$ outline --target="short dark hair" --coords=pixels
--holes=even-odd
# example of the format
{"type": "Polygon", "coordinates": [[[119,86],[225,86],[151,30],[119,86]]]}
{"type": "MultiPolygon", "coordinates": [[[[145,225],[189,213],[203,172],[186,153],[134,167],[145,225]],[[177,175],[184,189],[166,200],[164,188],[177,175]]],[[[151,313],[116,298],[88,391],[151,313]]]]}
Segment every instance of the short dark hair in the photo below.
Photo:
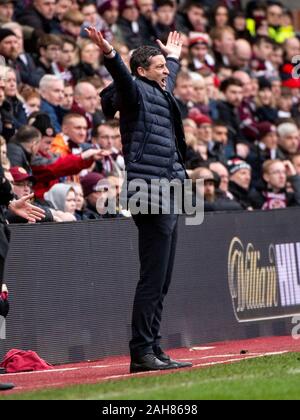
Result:
{"type": "Polygon", "coordinates": [[[11,138],[11,142],[19,144],[22,143],[29,143],[33,141],[33,140],[37,138],[41,138],[41,134],[39,130],[36,128],[30,125],[22,125],[18,130],[15,135],[11,138]]]}
{"type": "Polygon", "coordinates": [[[149,46],[144,46],[137,48],[133,53],[130,60],[130,66],[132,73],[134,76],[138,76],[137,68],[141,67],[147,69],[150,67],[151,63],[150,59],[155,56],[160,55],[162,55],[162,51],[159,49],[155,47],[149,46]]]}
{"type": "Polygon", "coordinates": [[[230,86],[234,86],[243,87],[243,85],[241,81],[235,78],[231,77],[231,78],[226,79],[221,83],[220,88],[221,92],[226,93],[226,92],[230,86]]]}

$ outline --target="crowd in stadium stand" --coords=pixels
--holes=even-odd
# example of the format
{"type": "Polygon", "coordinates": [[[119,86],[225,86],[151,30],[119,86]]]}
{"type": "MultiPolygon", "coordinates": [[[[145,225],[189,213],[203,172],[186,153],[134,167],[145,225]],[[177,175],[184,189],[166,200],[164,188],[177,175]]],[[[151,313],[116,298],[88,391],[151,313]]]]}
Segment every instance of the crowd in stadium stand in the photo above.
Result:
{"type": "MultiPolygon", "coordinates": [[[[206,211],[273,209],[300,205],[300,37],[295,28],[293,14],[281,2],[252,0],[242,7],[240,0],[118,0],[0,0],[0,139],[1,161],[7,178],[13,185],[14,194],[19,198],[33,191],[35,195],[35,204],[46,210],[45,222],[74,221],[129,216],[116,199],[115,215],[105,213],[105,204],[110,194],[120,194],[125,166],[117,113],[102,109],[100,95],[103,91],[108,94],[112,79],[104,66],[100,50],[89,38],[85,28],[94,26],[101,31],[129,66],[131,51],[142,45],[157,45],[156,40],[166,41],[170,31],[178,30],[184,39],[180,68],[174,93],[181,111],[188,149],[186,164],[189,176],[195,183],[199,179],[204,179],[204,189],[195,187],[194,193],[204,196],[206,211]]],[[[23,222],[14,218],[10,223],[23,222]]]]}

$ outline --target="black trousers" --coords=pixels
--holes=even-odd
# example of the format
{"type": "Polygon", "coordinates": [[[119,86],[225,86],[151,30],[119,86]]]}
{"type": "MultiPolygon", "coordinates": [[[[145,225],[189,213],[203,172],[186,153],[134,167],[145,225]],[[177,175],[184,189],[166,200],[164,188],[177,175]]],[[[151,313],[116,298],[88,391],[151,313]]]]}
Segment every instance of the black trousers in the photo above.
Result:
{"type": "Polygon", "coordinates": [[[160,353],[160,327],[162,316],[164,299],[167,294],[170,285],[176,249],[178,215],[145,215],[139,214],[132,217],[138,229],[139,239],[140,279],[137,286],[134,301],[132,319],[132,339],[130,342],[130,353],[133,360],[142,356],[148,353],[160,353]]]}

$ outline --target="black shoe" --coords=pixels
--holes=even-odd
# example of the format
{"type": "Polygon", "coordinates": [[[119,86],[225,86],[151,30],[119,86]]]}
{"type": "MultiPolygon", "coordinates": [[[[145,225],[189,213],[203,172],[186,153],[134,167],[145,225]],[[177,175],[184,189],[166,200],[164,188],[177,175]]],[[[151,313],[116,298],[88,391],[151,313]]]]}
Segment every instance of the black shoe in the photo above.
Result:
{"type": "Polygon", "coordinates": [[[156,357],[153,353],[149,353],[139,358],[132,361],[131,360],[130,369],[130,373],[135,373],[147,371],[151,371],[162,370],[171,369],[170,365],[166,363],[165,363],[156,357]]]}
{"type": "Polygon", "coordinates": [[[15,385],[11,383],[0,383],[0,391],[10,390],[13,389],[15,385]]]}
{"type": "Polygon", "coordinates": [[[171,369],[172,368],[175,369],[183,368],[192,367],[192,363],[188,362],[183,362],[174,360],[169,357],[171,356],[169,356],[163,352],[159,354],[156,354],[156,357],[161,361],[169,365],[171,369]]]}

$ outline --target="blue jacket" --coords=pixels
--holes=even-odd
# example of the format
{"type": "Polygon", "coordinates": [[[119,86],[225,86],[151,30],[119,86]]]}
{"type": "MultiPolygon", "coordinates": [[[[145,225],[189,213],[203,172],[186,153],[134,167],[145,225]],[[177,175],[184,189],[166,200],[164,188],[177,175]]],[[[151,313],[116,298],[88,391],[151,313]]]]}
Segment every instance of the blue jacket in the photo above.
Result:
{"type": "Polygon", "coordinates": [[[166,178],[170,180],[174,177],[174,158],[176,151],[181,164],[176,177],[182,180],[187,177],[184,166],[186,151],[186,146],[180,112],[175,99],[172,94],[175,84],[177,73],[180,67],[179,62],[172,58],[167,58],[167,65],[170,72],[167,83],[167,88],[164,92],[156,82],[143,78],[138,78],[134,80],[132,76],[118,54],[112,59],[105,59],[105,65],[113,78],[117,95],[116,100],[117,106],[120,111],[120,127],[128,181],[138,178],[150,183],[152,179],[166,178]]]}

